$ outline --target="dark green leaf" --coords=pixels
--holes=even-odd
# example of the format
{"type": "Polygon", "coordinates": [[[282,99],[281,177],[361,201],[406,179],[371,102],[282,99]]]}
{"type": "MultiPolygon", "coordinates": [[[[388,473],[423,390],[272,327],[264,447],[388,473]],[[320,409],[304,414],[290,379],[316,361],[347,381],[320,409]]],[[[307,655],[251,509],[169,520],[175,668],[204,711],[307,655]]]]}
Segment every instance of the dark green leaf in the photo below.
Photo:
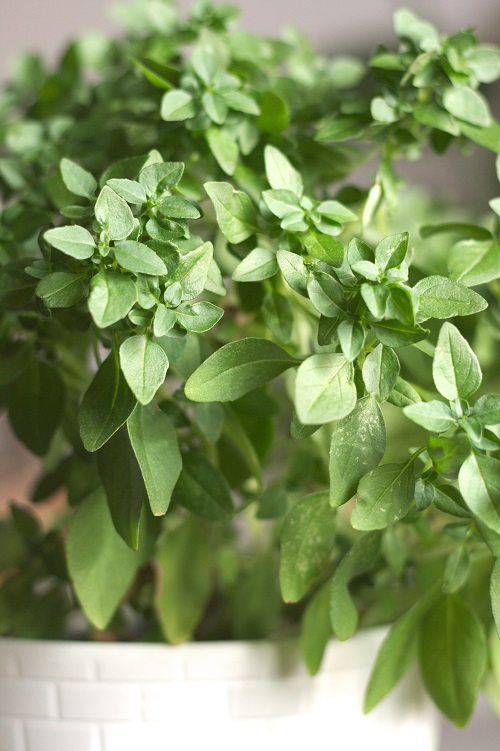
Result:
{"type": "Polygon", "coordinates": [[[235,511],[229,486],[223,476],[202,454],[191,453],[184,457],[182,470],[173,493],[173,499],[193,513],[204,518],[214,521],[227,521],[233,518],[235,511]]]}
{"type": "Polygon", "coordinates": [[[36,294],[43,300],[45,305],[49,308],[64,308],[71,307],[79,302],[83,295],[84,289],[84,281],[81,275],[65,272],[53,272],[42,279],[38,284],[36,288],[36,294]]]}
{"type": "Polygon", "coordinates": [[[405,517],[409,510],[414,497],[415,483],[415,474],[413,460],[399,464],[384,464],[372,470],[362,478],[358,486],[357,503],[351,514],[351,523],[354,528],[362,530],[382,529],[405,517]]]}

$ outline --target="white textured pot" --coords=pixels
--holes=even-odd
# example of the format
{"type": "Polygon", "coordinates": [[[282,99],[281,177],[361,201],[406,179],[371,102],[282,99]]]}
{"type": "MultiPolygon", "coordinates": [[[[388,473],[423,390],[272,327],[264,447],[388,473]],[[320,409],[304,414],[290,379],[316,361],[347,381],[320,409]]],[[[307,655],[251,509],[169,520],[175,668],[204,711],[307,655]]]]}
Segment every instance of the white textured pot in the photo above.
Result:
{"type": "Polygon", "coordinates": [[[318,748],[389,751],[437,751],[437,717],[414,672],[368,716],[362,716],[361,704],[368,673],[384,631],[378,629],[362,633],[347,643],[330,642],[320,674],[311,679],[303,667],[296,642],[276,643],[242,642],[188,644],[178,647],[144,644],[48,642],[0,639],[0,751],[193,751],[204,748],[222,751],[267,751],[271,749],[300,750],[318,748]]]}

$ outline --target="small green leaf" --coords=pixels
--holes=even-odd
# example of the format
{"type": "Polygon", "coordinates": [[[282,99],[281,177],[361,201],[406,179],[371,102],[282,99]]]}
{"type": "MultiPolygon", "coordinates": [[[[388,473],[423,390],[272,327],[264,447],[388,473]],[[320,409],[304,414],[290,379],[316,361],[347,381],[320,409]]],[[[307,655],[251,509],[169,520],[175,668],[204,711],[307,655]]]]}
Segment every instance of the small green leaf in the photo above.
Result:
{"type": "Polygon", "coordinates": [[[136,400],[120,370],[118,360],[113,351],[100,367],[83,398],[79,416],[80,431],[83,443],[87,451],[94,452],[103,446],[126,421],[136,405],[136,400]]]}
{"type": "Polygon", "coordinates": [[[418,321],[422,322],[430,318],[443,319],[474,314],[484,310],[487,306],[486,300],[478,294],[462,284],[441,276],[430,276],[419,281],[413,289],[417,293],[419,301],[418,310],[418,321]]]}
{"type": "Polygon", "coordinates": [[[113,249],[117,261],[120,266],[128,271],[156,276],[166,275],[168,272],[166,265],[156,252],[143,243],[131,240],[122,241],[113,249]]]}
{"type": "Polygon", "coordinates": [[[332,578],[330,592],[330,617],[333,630],[338,639],[344,641],[350,638],[356,630],[358,622],[358,613],[349,590],[349,584],[352,579],[370,569],[376,560],[379,554],[381,537],[379,532],[370,532],[358,539],[341,560],[332,578]]]}
{"type": "Polygon", "coordinates": [[[404,407],[403,412],[412,421],[430,431],[435,432],[444,432],[456,424],[456,420],[452,414],[448,405],[440,401],[433,400],[428,402],[421,402],[404,407]]]}
{"type": "Polygon", "coordinates": [[[166,335],[176,323],[176,316],[174,310],[167,308],[164,304],[159,304],[154,315],[153,326],[153,332],[156,337],[161,337],[166,335]]]}
{"type": "Polygon", "coordinates": [[[385,424],[380,408],[375,400],[369,396],[358,401],[354,410],[335,425],[331,438],[329,468],[330,476],[330,501],[333,507],[339,507],[345,503],[355,494],[359,481],[369,471],[377,467],[385,452],[386,437],[385,424]]]}
{"type": "MultiPolygon", "coordinates": [[[[324,272],[315,270],[308,276],[307,287],[307,292],[310,299],[315,308],[324,316],[331,318],[335,318],[346,313],[347,309],[347,301],[342,287],[333,276],[324,272]]],[[[305,275],[307,271],[304,266],[305,275]]]]}
{"type": "Polygon", "coordinates": [[[458,478],[460,491],[470,511],[484,524],[499,535],[500,531],[500,461],[491,457],[472,453],[463,464],[459,472],[458,478]]]}
{"type": "Polygon", "coordinates": [[[500,395],[496,394],[488,394],[479,398],[471,411],[471,416],[482,425],[495,425],[500,424],[500,395]]]}
{"type": "Polygon", "coordinates": [[[216,305],[206,301],[202,301],[194,304],[182,304],[176,308],[175,313],[178,322],[187,330],[201,333],[209,330],[222,318],[224,311],[216,305]]]}
{"type": "Polygon", "coordinates": [[[335,531],[335,514],[329,503],[328,493],[323,491],[304,496],[294,505],[285,518],[281,536],[280,583],[283,600],[287,602],[296,602],[302,598],[323,570],[328,561],[333,546],[335,531]]]}
{"type": "Polygon", "coordinates": [[[486,663],[486,649],[483,628],[477,617],[462,600],[455,595],[449,595],[433,606],[424,618],[420,632],[419,658],[422,676],[426,687],[438,707],[446,716],[460,727],[465,726],[473,712],[486,663]]]}
{"type": "Polygon", "coordinates": [[[250,96],[241,91],[231,91],[224,93],[223,97],[225,102],[231,109],[248,114],[256,116],[260,115],[260,108],[256,101],[250,96]]]}
{"type": "Polygon", "coordinates": [[[338,325],[337,334],[342,352],[349,362],[355,361],[363,347],[365,339],[365,332],[361,324],[357,321],[345,320],[338,325]]]}
{"type": "Polygon", "coordinates": [[[95,205],[95,215],[98,222],[105,231],[109,239],[114,241],[123,240],[130,235],[134,228],[134,218],[131,210],[126,201],[106,185],[101,191],[95,205]]]}
{"type": "Polygon", "coordinates": [[[368,321],[374,332],[378,340],[383,344],[394,348],[406,346],[420,341],[428,336],[429,330],[419,326],[415,326],[395,320],[387,319],[388,320],[374,322],[368,321]]]}
{"type": "Polygon", "coordinates": [[[212,121],[221,126],[225,122],[228,112],[228,106],[224,98],[215,92],[206,91],[202,96],[202,105],[205,112],[212,121]]]}
{"type": "Polygon", "coordinates": [[[91,289],[88,301],[89,310],[96,325],[100,328],[105,328],[126,317],[136,302],[136,286],[131,279],[117,272],[101,269],[91,282],[91,289]]]}
{"type": "Polygon", "coordinates": [[[269,328],[274,337],[279,341],[286,344],[290,341],[292,333],[294,320],[293,315],[293,311],[289,298],[276,292],[270,292],[265,297],[261,309],[261,313],[264,321],[269,328]]]}
{"type": "Polygon", "coordinates": [[[210,50],[204,47],[198,46],[193,51],[190,61],[191,66],[198,77],[208,86],[214,79],[218,67],[216,58],[210,50]]]}
{"type": "Polygon", "coordinates": [[[468,343],[455,326],[446,322],[441,328],[436,346],[433,364],[433,378],[437,389],[444,397],[450,400],[461,398],[466,399],[478,390],[482,379],[480,366],[476,356],[468,343]]]}
{"type": "Polygon", "coordinates": [[[302,619],[300,641],[301,651],[308,670],[311,675],[315,675],[319,670],[325,649],[332,635],[332,629],[330,621],[330,586],[327,584],[315,593],[308,603],[302,619]]]}
{"type": "Polygon", "coordinates": [[[168,121],[181,121],[192,118],[196,115],[196,109],[194,101],[191,95],[185,91],[177,89],[171,91],[167,91],[163,97],[161,105],[160,115],[163,120],[168,121]]]}
{"type": "Polygon", "coordinates": [[[256,123],[257,127],[264,133],[278,134],[287,129],[289,123],[290,117],[287,106],[283,99],[277,94],[271,91],[265,91],[260,101],[260,114],[257,118],[256,123]]]}
{"type": "Polygon", "coordinates": [[[269,183],[274,190],[284,189],[290,191],[300,197],[303,192],[303,184],[301,176],[291,164],[286,156],[276,148],[268,144],[264,151],[266,174],[269,183]]]}
{"type": "Polygon", "coordinates": [[[329,263],[335,267],[341,266],[344,259],[344,246],[341,241],[334,237],[311,231],[304,238],[304,244],[310,255],[324,262],[329,263]]]}
{"type": "Polygon", "coordinates": [[[279,250],[277,254],[277,260],[280,270],[289,286],[296,292],[307,297],[307,285],[309,277],[309,273],[302,257],[292,252],[284,250],[279,250]]]}
{"type": "Polygon", "coordinates": [[[465,86],[451,87],[446,89],[443,96],[443,103],[447,111],[453,116],[470,124],[482,127],[487,127],[491,125],[492,121],[491,115],[488,104],[484,97],[478,92],[465,86]]]}
{"type": "Polygon", "coordinates": [[[410,384],[399,376],[397,377],[394,387],[387,398],[387,401],[396,406],[401,408],[413,404],[419,403],[421,400],[420,396],[410,384]]]}
{"type": "Polygon", "coordinates": [[[169,218],[180,219],[195,219],[201,216],[199,209],[188,200],[180,196],[172,195],[164,198],[157,204],[158,210],[162,216],[169,218]]]}
{"type": "Polygon", "coordinates": [[[279,271],[276,254],[269,249],[257,247],[248,254],[239,264],[233,273],[232,280],[239,282],[252,282],[261,281],[275,275],[279,271]]]}
{"type": "Polygon", "coordinates": [[[262,339],[251,337],[226,344],[208,358],[191,376],[186,383],[185,392],[188,398],[194,401],[233,401],[273,379],[298,362],[280,347],[272,342],[262,339]]]}
{"type": "Polygon", "coordinates": [[[156,516],[164,515],[168,510],[173,490],[179,477],[182,466],[182,460],[178,444],[176,432],[168,416],[154,405],[145,406],[137,405],[127,422],[128,432],[131,444],[142,474],[152,513],[156,516]]]}
{"type": "Polygon", "coordinates": [[[69,191],[79,196],[88,198],[92,198],[97,187],[97,182],[92,174],[71,160],[64,157],[60,163],[60,169],[64,184],[69,191]]]}
{"type": "Polygon", "coordinates": [[[184,171],[184,164],[179,162],[156,162],[143,168],[140,172],[138,178],[139,183],[143,186],[148,196],[153,196],[157,194],[161,194],[164,190],[169,190],[177,186],[180,181],[184,171]]]}
{"type": "Polygon", "coordinates": [[[147,198],[144,187],[137,181],[128,179],[112,178],[107,181],[107,184],[112,190],[129,203],[140,205],[146,202],[147,198]]]}
{"type": "Polygon", "coordinates": [[[137,399],[141,404],[146,405],[152,400],[158,389],[164,382],[169,364],[167,356],[163,349],[145,335],[138,335],[127,338],[120,347],[120,367],[130,388],[137,399]]]}
{"type": "Polygon", "coordinates": [[[173,493],[173,499],[194,514],[212,521],[227,521],[233,518],[235,512],[230,489],[224,477],[202,454],[192,452],[184,458],[183,467],[173,493]]]}
{"type": "Polygon", "coordinates": [[[384,464],[372,470],[362,478],[358,486],[357,503],[351,514],[351,525],[356,529],[365,530],[382,529],[405,517],[409,510],[414,497],[415,483],[415,474],[413,460],[399,464],[384,464]]]}
{"type": "Polygon", "coordinates": [[[400,366],[398,358],[392,349],[384,344],[379,344],[365,359],[362,369],[363,378],[367,391],[381,402],[385,401],[393,391],[399,376],[400,366]]]}
{"type": "Polygon", "coordinates": [[[132,450],[126,429],[122,426],[104,445],[97,453],[97,459],[99,474],[105,490],[108,506],[115,529],[130,548],[137,550],[139,542],[139,525],[145,490],[138,464],[132,450]]]}
{"type": "Polygon", "coordinates": [[[96,248],[94,239],[90,233],[83,227],[76,225],[55,228],[49,230],[44,233],[44,239],[52,246],[64,253],[79,260],[83,260],[92,257],[96,248]]]}
{"type": "Polygon", "coordinates": [[[393,268],[399,267],[404,260],[408,250],[409,234],[406,232],[400,234],[392,235],[385,238],[377,245],[375,252],[376,263],[383,272],[393,268]]]}
{"type": "Polygon", "coordinates": [[[154,606],[164,636],[171,644],[177,644],[192,638],[195,629],[202,617],[213,586],[214,570],[214,550],[205,526],[202,521],[190,515],[179,527],[163,535],[158,541],[156,549],[156,558],[158,566],[158,580],[154,600],[154,606]]]}
{"type": "Polygon", "coordinates": [[[338,201],[332,200],[328,200],[322,202],[315,207],[314,211],[331,220],[342,224],[345,223],[355,221],[357,220],[358,216],[343,204],[338,201]]]}
{"type": "Polygon", "coordinates": [[[229,242],[237,244],[251,236],[256,230],[256,217],[254,208],[249,197],[243,191],[235,191],[229,183],[221,182],[207,182],[204,186],[207,193],[214,205],[218,225],[229,242]]]}
{"type": "Polygon", "coordinates": [[[208,144],[211,151],[222,170],[229,176],[233,175],[238,164],[239,152],[237,141],[230,132],[223,128],[211,128],[204,133],[208,144]]]}
{"type": "Polygon", "coordinates": [[[38,296],[43,300],[47,308],[66,308],[71,307],[77,304],[83,296],[84,288],[84,278],[80,275],[67,272],[53,272],[42,279],[38,284],[35,291],[38,296]]]}
{"type": "Polygon", "coordinates": [[[141,559],[137,553],[130,549],[117,532],[112,522],[103,490],[98,490],[79,504],[70,522],[66,544],[69,573],[77,596],[88,618],[96,628],[103,629],[107,627],[134,578],[141,559]]]}
{"type": "Polygon", "coordinates": [[[470,560],[466,549],[463,545],[451,552],[447,559],[444,573],[443,586],[443,592],[450,594],[460,589],[466,580],[470,569],[470,560]]]}
{"type": "Polygon", "coordinates": [[[299,420],[304,424],[322,424],[335,420],[340,420],[351,412],[356,405],[357,393],[354,381],[354,371],[352,363],[348,362],[343,355],[335,354],[321,354],[311,356],[302,363],[297,372],[294,402],[299,420]]]}
{"type": "Polygon", "coordinates": [[[276,216],[282,219],[299,214],[303,214],[298,196],[289,190],[283,189],[268,190],[263,192],[262,196],[270,211],[276,216]]]}
{"type": "Polygon", "coordinates": [[[492,240],[481,241],[477,240],[464,240],[453,245],[448,254],[448,266],[451,278],[469,287],[487,283],[496,279],[500,278],[500,244],[492,240]]]}

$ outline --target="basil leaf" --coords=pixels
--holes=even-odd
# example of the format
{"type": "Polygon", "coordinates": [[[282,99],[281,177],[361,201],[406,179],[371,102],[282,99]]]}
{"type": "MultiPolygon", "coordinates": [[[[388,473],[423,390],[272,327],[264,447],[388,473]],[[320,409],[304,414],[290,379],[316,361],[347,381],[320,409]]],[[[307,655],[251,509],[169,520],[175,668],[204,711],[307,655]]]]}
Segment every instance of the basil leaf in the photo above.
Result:
{"type": "Polygon", "coordinates": [[[482,625],[468,606],[455,595],[449,595],[432,607],[423,620],[420,632],[419,657],[421,672],[426,688],[439,708],[448,718],[461,727],[466,725],[474,709],[481,680],[486,664],[486,648],[482,625]]]}
{"type": "Polygon", "coordinates": [[[462,466],[458,476],[460,491],[470,511],[485,525],[500,534],[500,461],[484,455],[472,453],[462,466]]]}
{"type": "Polygon", "coordinates": [[[76,225],[55,228],[46,231],[43,236],[46,241],[53,247],[70,256],[79,260],[83,260],[92,257],[96,248],[94,239],[90,233],[83,227],[76,225]]]}
{"type": "Polygon", "coordinates": [[[112,178],[107,181],[107,185],[122,198],[129,203],[140,205],[146,202],[147,198],[145,188],[138,181],[122,178],[112,178]]]}
{"type": "Polygon", "coordinates": [[[299,420],[304,424],[322,424],[345,417],[353,410],[356,404],[357,394],[354,378],[354,371],[352,363],[348,362],[343,355],[333,354],[312,355],[302,363],[297,372],[294,402],[299,420]]]}
{"type": "Polygon", "coordinates": [[[450,408],[445,403],[435,400],[427,402],[421,402],[404,407],[403,412],[412,421],[430,431],[437,432],[443,432],[456,425],[456,420],[452,414],[450,408]]]}
{"type": "Polygon", "coordinates": [[[257,247],[248,254],[239,264],[233,273],[232,280],[239,282],[252,282],[261,281],[275,275],[279,269],[275,253],[265,248],[257,247]]]}
{"type": "Polygon", "coordinates": [[[487,283],[496,279],[500,278],[500,244],[495,241],[464,240],[455,244],[448,253],[448,267],[451,278],[469,287],[487,283]]]}
{"type": "Polygon", "coordinates": [[[185,389],[186,396],[193,401],[233,401],[273,379],[298,362],[277,345],[267,340],[251,337],[242,340],[230,342],[209,357],[188,379],[185,389]]]}
{"type": "Polygon", "coordinates": [[[136,286],[131,279],[117,272],[101,269],[91,282],[91,289],[88,301],[89,310],[96,325],[100,328],[105,328],[126,317],[136,302],[136,286]]]}
{"type": "Polygon", "coordinates": [[[495,561],[491,575],[490,584],[490,594],[493,614],[498,635],[500,636],[500,558],[495,561]]]}
{"type": "Polygon", "coordinates": [[[168,122],[182,121],[193,117],[197,114],[192,95],[183,90],[175,89],[165,93],[162,99],[161,106],[160,115],[162,119],[168,122]]]}
{"type": "Polygon", "coordinates": [[[307,286],[309,277],[309,273],[302,257],[292,252],[284,250],[279,250],[277,254],[277,260],[280,270],[289,286],[297,293],[307,297],[307,286]]]}
{"type": "Polygon", "coordinates": [[[420,402],[421,400],[420,396],[410,384],[399,376],[397,377],[394,387],[387,398],[388,402],[398,407],[403,407],[420,402]]]}
{"type": "Polygon", "coordinates": [[[303,185],[301,176],[295,169],[284,154],[276,148],[268,144],[264,150],[266,174],[269,183],[274,190],[278,190],[283,189],[288,190],[300,197],[303,192],[303,185]]]}
{"type": "Polygon", "coordinates": [[[223,475],[201,454],[191,452],[184,458],[182,470],[173,493],[173,499],[194,514],[212,521],[227,521],[233,518],[235,511],[230,489],[223,475]]]}
{"type": "Polygon", "coordinates": [[[136,335],[128,338],[122,343],[119,351],[121,369],[129,386],[136,398],[141,404],[146,405],[152,400],[158,389],[164,382],[169,364],[167,356],[163,349],[145,335],[136,335]]]}
{"type": "Polygon", "coordinates": [[[136,552],[130,549],[118,534],[113,524],[103,491],[99,489],[79,504],[70,522],[66,544],[69,574],[77,596],[87,617],[96,628],[103,629],[107,627],[134,578],[141,559],[136,552]]]}
{"type": "Polygon", "coordinates": [[[466,86],[459,86],[455,87],[450,87],[445,90],[443,97],[443,103],[446,110],[453,116],[470,124],[482,127],[489,127],[492,123],[492,119],[488,104],[484,97],[478,92],[466,86]]]}
{"type": "Polygon", "coordinates": [[[379,554],[381,537],[379,532],[371,532],[364,535],[355,542],[340,562],[331,580],[330,593],[330,616],[332,628],[337,638],[344,641],[350,638],[356,630],[358,623],[358,613],[352,597],[349,591],[349,584],[352,579],[370,569],[376,560],[379,554]]]}
{"type": "Polygon", "coordinates": [[[399,464],[384,464],[372,470],[362,478],[358,486],[357,503],[351,514],[351,525],[356,529],[364,530],[381,529],[386,527],[405,517],[409,510],[414,497],[415,485],[415,476],[413,460],[399,464]]]}
{"type": "Polygon", "coordinates": [[[406,232],[400,234],[392,235],[385,238],[378,244],[375,250],[375,259],[378,267],[383,271],[398,267],[402,264],[406,256],[408,250],[409,234],[406,232]]]}
{"type": "Polygon", "coordinates": [[[269,328],[274,337],[279,341],[285,344],[289,342],[291,338],[294,320],[292,307],[289,299],[283,295],[272,292],[265,296],[261,309],[261,313],[264,321],[269,328]]]}
{"type": "Polygon", "coordinates": [[[107,235],[109,240],[117,241],[126,239],[132,232],[134,228],[134,218],[131,210],[126,201],[106,185],[101,191],[95,205],[95,215],[98,222],[107,235]]]}
{"type": "Polygon", "coordinates": [[[392,349],[384,344],[379,344],[365,359],[362,369],[363,380],[368,392],[381,402],[385,401],[393,391],[399,376],[400,366],[398,358],[392,349]]]}
{"type": "Polygon", "coordinates": [[[229,242],[237,244],[248,238],[257,230],[255,210],[249,197],[243,191],[235,191],[229,183],[221,182],[207,182],[204,187],[214,206],[217,222],[222,232],[229,242]]]}
{"type": "Polygon", "coordinates": [[[488,307],[485,299],[465,286],[446,277],[430,276],[419,281],[413,289],[418,295],[419,302],[418,311],[418,318],[420,322],[432,318],[443,319],[474,314],[488,307]]]}
{"type": "Polygon", "coordinates": [[[77,304],[83,296],[84,288],[84,278],[80,275],[67,272],[53,272],[42,279],[38,284],[35,291],[38,296],[42,299],[47,308],[66,308],[71,307],[77,304]]]}
{"type": "Polygon", "coordinates": [[[298,501],[286,515],[283,525],[281,537],[280,582],[282,597],[285,602],[296,602],[304,596],[327,564],[334,543],[335,527],[335,514],[329,503],[328,493],[323,491],[305,496],[298,501]]]}
{"type": "Polygon", "coordinates": [[[387,346],[396,348],[416,343],[427,337],[430,331],[419,326],[413,326],[401,322],[397,320],[389,320],[373,322],[367,321],[373,330],[378,340],[387,346]]]}
{"type": "Polygon", "coordinates": [[[184,171],[184,164],[179,162],[157,162],[146,166],[139,172],[138,181],[144,188],[147,195],[152,196],[162,193],[165,190],[169,190],[177,186],[181,179],[184,171]]]}
{"type": "Polygon", "coordinates": [[[136,241],[129,240],[120,242],[114,249],[115,256],[117,261],[120,266],[128,271],[156,276],[166,275],[168,271],[165,264],[158,254],[146,245],[136,241]]]}
{"type": "Polygon", "coordinates": [[[182,466],[182,460],[178,444],[176,432],[168,416],[154,405],[143,406],[138,404],[127,421],[128,432],[132,448],[140,468],[146,489],[152,513],[156,516],[164,515],[168,510],[173,490],[179,477],[182,466]]]}
{"type": "Polygon", "coordinates": [[[433,363],[433,378],[437,389],[444,397],[450,400],[461,398],[466,399],[474,393],[479,388],[482,378],[480,366],[476,356],[468,343],[455,326],[446,322],[441,328],[436,346],[433,363]]]}
{"type": "Polygon", "coordinates": [[[210,128],[205,134],[208,146],[220,167],[229,176],[233,175],[237,167],[239,155],[239,150],[237,142],[231,133],[223,128],[210,128]]]}
{"type": "Polygon", "coordinates": [[[79,414],[79,422],[82,441],[87,451],[94,452],[103,446],[126,421],[136,405],[136,399],[127,384],[119,368],[118,360],[112,352],[100,367],[83,398],[79,414]]]}
{"type": "Polygon", "coordinates": [[[368,471],[377,467],[385,452],[386,437],[385,424],[380,408],[375,400],[369,396],[358,401],[354,410],[335,425],[331,438],[329,468],[330,476],[330,503],[336,508],[346,503],[355,494],[359,481],[368,471]]]}
{"type": "Polygon", "coordinates": [[[97,187],[97,182],[92,174],[71,160],[64,157],[60,163],[61,174],[65,185],[68,190],[76,195],[88,198],[92,198],[97,187]]]}
{"type": "Polygon", "coordinates": [[[345,320],[338,325],[337,334],[342,351],[345,357],[349,362],[353,362],[359,355],[363,347],[365,339],[365,332],[361,324],[355,321],[345,320]]]}
{"type": "Polygon", "coordinates": [[[488,394],[479,398],[471,411],[471,416],[482,425],[496,425],[500,423],[500,395],[496,394],[488,394]]]}
{"type": "Polygon", "coordinates": [[[332,635],[332,630],[329,613],[330,607],[330,587],[327,583],[317,592],[313,596],[307,605],[301,624],[300,644],[303,657],[310,675],[315,675],[319,670],[325,649],[332,635]]]}
{"type": "Polygon", "coordinates": [[[181,256],[177,264],[171,274],[169,280],[170,283],[178,282],[181,286],[181,300],[189,300],[193,299],[202,293],[206,285],[209,272],[213,259],[213,247],[211,242],[207,242],[198,247],[181,256]]]}
{"type": "Polygon", "coordinates": [[[175,314],[178,321],[187,331],[202,332],[210,330],[222,318],[224,311],[216,305],[206,301],[202,301],[194,304],[181,304],[176,308],[175,314]]]}
{"type": "Polygon", "coordinates": [[[297,214],[303,214],[298,196],[289,190],[282,189],[276,190],[268,190],[263,192],[262,196],[270,211],[276,216],[282,219],[297,214]]]}

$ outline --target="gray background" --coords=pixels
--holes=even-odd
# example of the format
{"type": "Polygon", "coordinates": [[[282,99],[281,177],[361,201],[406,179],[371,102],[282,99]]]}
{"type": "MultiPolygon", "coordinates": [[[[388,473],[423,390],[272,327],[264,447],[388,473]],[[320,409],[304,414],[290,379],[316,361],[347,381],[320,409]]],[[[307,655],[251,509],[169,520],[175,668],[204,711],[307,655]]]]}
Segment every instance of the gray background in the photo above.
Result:
{"type": "MultiPolygon", "coordinates": [[[[404,3],[400,0],[351,0],[340,2],[333,0],[305,0],[293,3],[288,0],[240,0],[236,3],[242,10],[242,25],[245,29],[269,35],[276,35],[283,26],[290,24],[297,25],[312,38],[323,51],[335,53],[365,53],[377,42],[386,41],[390,44],[393,40],[391,18],[393,10],[404,5],[437,24],[443,32],[452,32],[467,26],[475,27],[482,42],[500,43],[500,4],[495,0],[422,0],[404,3]]],[[[18,0],[12,4],[4,0],[0,23],[0,80],[5,80],[8,74],[8,62],[18,51],[39,50],[50,60],[55,60],[62,45],[75,34],[88,31],[118,33],[119,27],[109,16],[108,11],[116,2],[97,0],[18,0]]],[[[443,721],[443,741],[440,751],[497,751],[500,747],[500,723],[490,712],[485,702],[480,702],[472,722],[466,730],[458,731],[443,721]]],[[[436,173],[437,185],[446,189],[453,185],[457,200],[473,198],[477,187],[470,178],[470,166],[458,162],[436,173]]],[[[474,167],[484,169],[493,175],[492,159],[485,153],[478,154],[474,167]]],[[[0,444],[0,458],[13,460],[12,450],[0,444]]],[[[188,0],[182,0],[180,6],[184,11],[189,5],[188,0]]]]}

